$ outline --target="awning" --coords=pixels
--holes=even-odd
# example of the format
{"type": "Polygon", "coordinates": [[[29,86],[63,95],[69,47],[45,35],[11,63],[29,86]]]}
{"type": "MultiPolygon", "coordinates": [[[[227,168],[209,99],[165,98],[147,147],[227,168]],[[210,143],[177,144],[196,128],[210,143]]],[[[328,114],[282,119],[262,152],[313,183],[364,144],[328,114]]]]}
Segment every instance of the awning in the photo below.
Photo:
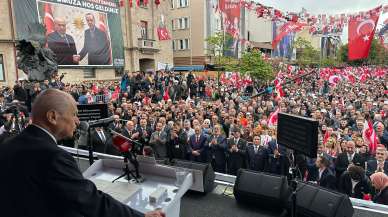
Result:
{"type": "Polygon", "coordinates": [[[203,71],[205,69],[204,65],[194,65],[192,66],[176,66],[171,69],[174,71],[203,71]]]}
{"type": "Polygon", "coordinates": [[[257,48],[269,49],[272,50],[273,48],[272,49],[272,44],[269,42],[251,42],[252,46],[252,47],[257,48]]]}

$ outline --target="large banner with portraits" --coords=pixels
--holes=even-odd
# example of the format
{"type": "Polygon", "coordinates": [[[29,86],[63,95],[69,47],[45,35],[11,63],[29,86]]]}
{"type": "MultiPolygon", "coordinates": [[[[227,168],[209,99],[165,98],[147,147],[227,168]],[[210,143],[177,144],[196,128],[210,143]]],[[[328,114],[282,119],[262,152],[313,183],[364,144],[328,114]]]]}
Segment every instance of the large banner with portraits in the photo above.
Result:
{"type": "Polygon", "coordinates": [[[124,59],[123,40],[122,36],[119,4],[117,0],[17,0],[13,0],[14,16],[15,16],[17,37],[19,40],[24,39],[30,39],[32,36],[30,27],[37,23],[45,24],[46,32],[45,36],[47,40],[46,46],[56,54],[58,65],[63,66],[101,66],[124,67],[124,59]]]}

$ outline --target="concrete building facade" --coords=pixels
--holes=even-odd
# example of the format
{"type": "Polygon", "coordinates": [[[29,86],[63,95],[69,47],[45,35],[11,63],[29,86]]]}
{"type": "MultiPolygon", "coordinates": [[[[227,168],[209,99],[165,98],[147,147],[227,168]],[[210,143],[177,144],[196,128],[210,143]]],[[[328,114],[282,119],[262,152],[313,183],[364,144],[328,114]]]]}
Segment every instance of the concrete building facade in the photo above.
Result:
{"type": "Polygon", "coordinates": [[[173,46],[174,66],[203,66],[210,63],[211,60],[209,54],[206,38],[213,35],[217,32],[221,31],[221,19],[220,14],[215,12],[214,6],[215,6],[218,0],[171,0],[171,10],[172,20],[171,25],[173,34],[173,40],[172,42],[173,46]]]}
{"type": "MultiPolygon", "coordinates": [[[[84,80],[104,80],[117,79],[121,77],[121,73],[125,71],[139,71],[156,70],[163,65],[167,65],[171,66],[173,63],[173,53],[171,40],[159,41],[157,34],[157,27],[165,25],[169,33],[172,34],[170,22],[171,24],[171,1],[163,1],[163,4],[155,5],[154,1],[148,1],[148,5],[141,4],[139,8],[134,4],[131,8],[128,1],[123,1],[124,5],[120,7],[121,25],[123,37],[125,60],[125,68],[116,68],[107,66],[103,67],[78,66],[64,67],[59,68],[59,74],[65,73],[64,82],[78,82],[84,80]]],[[[16,68],[16,55],[15,42],[17,39],[17,34],[15,26],[15,18],[13,14],[13,0],[2,0],[0,4],[0,85],[13,85],[16,80],[25,77],[24,73],[16,68]]]]}

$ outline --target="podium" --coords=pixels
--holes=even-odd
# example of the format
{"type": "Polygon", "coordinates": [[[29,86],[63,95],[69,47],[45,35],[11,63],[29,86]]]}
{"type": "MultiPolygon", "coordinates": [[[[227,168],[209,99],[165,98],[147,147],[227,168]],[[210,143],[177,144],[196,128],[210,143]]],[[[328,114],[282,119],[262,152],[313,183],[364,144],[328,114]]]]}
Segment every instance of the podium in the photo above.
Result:
{"type": "MultiPolygon", "coordinates": [[[[98,189],[110,195],[119,201],[127,205],[135,211],[136,215],[143,216],[144,213],[158,209],[161,209],[169,217],[179,217],[181,197],[190,189],[193,183],[193,177],[191,173],[180,169],[180,172],[175,168],[164,165],[157,164],[154,158],[138,156],[139,166],[139,171],[144,180],[142,183],[136,183],[132,180],[128,181],[125,177],[119,179],[113,183],[111,182],[123,173],[122,169],[124,165],[123,160],[109,159],[101,159],[95,162],[83,173],[83,176],[95,183],[98,189]],[[158,195],[155,201],[155,195],[158,195]],[[153,199],[150,201],[150,195],[153,199]]],[[[129,164],[129,169],[133,169],[131,164],[129,164]]]]}

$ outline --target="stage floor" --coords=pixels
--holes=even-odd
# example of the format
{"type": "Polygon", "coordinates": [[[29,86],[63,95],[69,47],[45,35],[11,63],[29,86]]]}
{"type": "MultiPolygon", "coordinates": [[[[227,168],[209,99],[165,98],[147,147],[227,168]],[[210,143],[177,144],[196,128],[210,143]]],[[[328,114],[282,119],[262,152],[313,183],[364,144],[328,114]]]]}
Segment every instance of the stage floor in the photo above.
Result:
{"type": "Polygon", "coordinates": [[[180,216],[183,217],[278,217],[281,213],[273,213],[265,211],[251,207],[244,206],[237,203],[233,196],[233,187],[228,187],[224,194],[223,193],[226,186],[221,185],[217,185],[215,189],[211,193],[205,194],[194,192],[187,192],[183,197],[181,201],[181,205],[180,216]]]}

